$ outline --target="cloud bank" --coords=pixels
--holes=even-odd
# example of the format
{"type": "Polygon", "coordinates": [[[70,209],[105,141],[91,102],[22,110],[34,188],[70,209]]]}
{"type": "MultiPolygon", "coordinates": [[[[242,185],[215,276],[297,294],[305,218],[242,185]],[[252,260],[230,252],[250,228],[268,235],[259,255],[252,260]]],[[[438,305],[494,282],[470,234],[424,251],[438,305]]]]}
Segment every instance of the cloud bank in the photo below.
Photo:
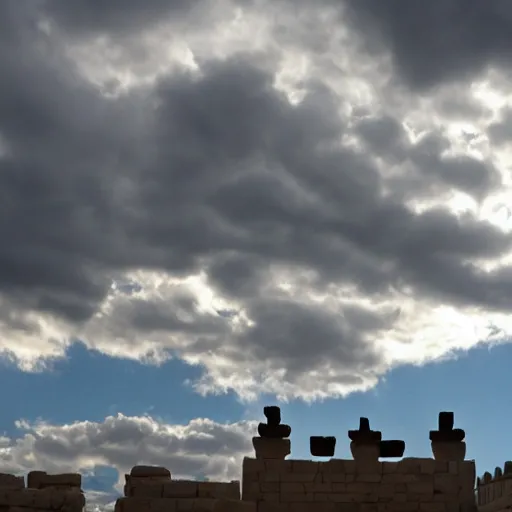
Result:
{"type": "Polygon", "coordinates": [[[507,88],[508,39],[499,35],[510,29],[512,17],[503,3],[475,3],[462,11],[456,0],[437,3],[359,0],[351,2],[221,1],[215,3],[154,1],[150,9],[140,2],[48,1],[25,3],[7,0],[0,4],[0,70],[0,283],[0,351],[25,370],[43,369],[77,339],[105,354],[155,363],[173,357],[202,368],[202,377],[192,384],[200,393],[235,391],[242,399],[252,399],[262,392],[306,399],[341,396],[373,387],[386,372],[401,364],[427,364],[483,343],[508,340],[512,327],[508,314],[512,293],[509,156],[507,152],[511,121],[507,88]],[[452,19],[463,14],[464,21],[454,33],[452,19]]]}

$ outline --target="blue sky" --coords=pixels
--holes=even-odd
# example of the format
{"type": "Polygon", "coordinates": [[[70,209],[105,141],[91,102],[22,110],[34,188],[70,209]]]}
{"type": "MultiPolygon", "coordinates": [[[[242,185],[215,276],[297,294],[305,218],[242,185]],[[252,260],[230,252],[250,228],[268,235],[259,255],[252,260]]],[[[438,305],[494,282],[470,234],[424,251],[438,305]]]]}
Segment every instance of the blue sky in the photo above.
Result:
{"type": "MultiPolygon", "coordinates": [[[[150,415],[160,423],[185,424],[197,417],[206,417],[220,423],[232,423],[243,419],[264,420],[260,406],[274,404],[281,405],[283,420],[292,426],[292,458],[309,458],[309,435],[335,435],[337,439],[336,458],[350,458],[347,430],[357,427],[359,416],[370,417],[372,428],[381,430],[385,439],[402,439],[406,441],[406,456],[431,457],[428,431],[437,427],[437,413],[446,409],[455,412],[456,426],[466,430],[467,458],[476,459],[479,474],[502,465],[507,458],[506,447],[508,443],[507,425],[511,418],[508,394],[508,369],[512,348],[508,345],[475,349],[452,360],[419,367],[408,366],[394,370],[374,389],[365,393],[356,393],[344,399],[330,399],[309,404],[297,400],[281,404],[271,397],[262,396],[256,403],[243,403],[233,394],[202,397],[183,381],[197,377],[198,370],[175,361],[156,367],[108,357],[86,349],[78,342],[68,352],[66,359],[57,363],[51,371],[40,373],[25,373],[5,362],[0,374],[1,386],[11,392],[5,393],[0,425],[2,433],[14,440],[21,434],[13,423],[20,418],[33,423],[40,419],[59,427],[79,421],[103,422],[105,417],[121,413],[127,416],[150,415]]],[[[100,466],[84,481],[88,490],[117,492],[112,487],[117,481],[115,468],[100,466]]],[[[256,433],[248,430],[248,439],[256,433]]]]}
{"type": "Polygon", "coordinates": [[[82,472],[91,505],[103,510],[123,488],[123,475],[138,463],[169,466],[176,478],[238,479],[264,406],[281,402],[284,420],[292,426],[293,457],[308,457],[310,435],[336,435],[338,457],[348,457],[347,432],[365,415],[386,439],[405,439],[408,456],[430,456],[428,436],[441,410],[455,411],[456,425],[467,431],[468,457],[476,459],[480,474],[506,462],[510,419],[508,368],[511,357],[512,249],[512,97],[510,93],[510,43],[512,2],[476,2],[457,17],[460,30],[453,31],[452,13],[460,13],[460,0],[442,0],[443,9],[424,1],[342,0],[186,0],[52,0],[37,2],[0,0],[0,362],[0,378],[4,394],[0,425],[0,472],[82,472]]]}

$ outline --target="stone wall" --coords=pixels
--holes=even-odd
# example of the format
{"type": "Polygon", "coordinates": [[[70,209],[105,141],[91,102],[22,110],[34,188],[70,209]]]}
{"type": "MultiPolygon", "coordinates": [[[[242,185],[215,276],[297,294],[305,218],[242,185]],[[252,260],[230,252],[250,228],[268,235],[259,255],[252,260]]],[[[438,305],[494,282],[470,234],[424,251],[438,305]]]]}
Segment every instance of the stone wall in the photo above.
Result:
{"type": "Polygon", "coordinates": [[[172,480],[170,472],[166,468],[143,466],[135,466],[132,470],[130,475],[125,475],[126,483],[124,490],[125,496],[117,500],[114,512],[179,512],[183,511],[204,512],[256,512],[256,504],[240,502],[240,481],[235,481],[223,483],[217,482],[201,482],[185,480],[172,480]]]}
{"type": "Polygon", "coordinates": [[[69,474],[49,475],[45,472],[35,471],[30,473],[27,478],[27,487],[25,483],[24,478],[8,474],[0,474],[0,511],[5,512],[60,512],[82,512],[85,505],[85,500],[81,488],[81,476],[77,474],[69,474]]]}
{"type": "Polygon", "coordinates": [[[242,500],[247,501],[256,501],[258,512],[416,512],[465,512],[476,511],[474,492],[475,476],[475,465],[473,461],[453,462],[414,458],[406,458],[398,462],[378,462],[371,464],[359,464],[352,460],[332,460],[325,462],[317,462],[306,460],[270,460],[246,458],[243,464],[243,481],[242,500]]]}
{"type": "Polygon", "coordinates": [[[488,471],[480,478],[477,479],[476,498],[479,510],[483,512],[499,512],[512,509],[512,462],[509,461],[505,463],[503,471],[499,466],[495,470],[493,477],[488,471]]]}

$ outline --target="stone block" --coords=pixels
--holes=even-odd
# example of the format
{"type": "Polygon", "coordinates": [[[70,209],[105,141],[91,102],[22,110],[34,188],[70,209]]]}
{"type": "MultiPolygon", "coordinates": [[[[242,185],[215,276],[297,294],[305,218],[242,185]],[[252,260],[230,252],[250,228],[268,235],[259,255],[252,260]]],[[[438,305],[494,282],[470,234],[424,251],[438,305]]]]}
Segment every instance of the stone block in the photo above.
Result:
{"type": "Polygon", "coordinates": [[[305,495],[304,491],[299,493],[280,493],[279,498],[280,502],[287,503],[297,503],[304,502],[305,500],[305,495]]]}
{"type": "Polygon", "coordinates": [[[386,512],[415,512],[419,510],[419,503],[413,502],[392,502],[386,505],[386,512]]]}
{"type": "Polygon", "coordinates": [[[198,482],[198,498],[210,498],[234,500],[240,500],[240,481],[234,481],[229,483],[213,482],[198,482]]]}
{"type": "Polygon", "coordinates": [[[308,482],[301,484],[303,485],[306,492],[307,493],[327,493],[332,492],[333,488],[333,484],[331,483],[315,482],[308,482]]]}
{"type": "Polygon", "coordinates": [[[23,489],[25,486],[25,484],[23,476],[17,476],[10,474],[4,473],[0,473],[0,488],[19,489],[23,489]]]}
{"type": "Polygon", "coordinates": [[[198,496],[198,482],[190,481],[171,481],[163,484],[162,489],[162,497],[167,498],[194,498],[198,496]]]}
{"type": "Polygon", "coordinates": [[[296,462],[300,462],[302,461],[297,461],[277,459],[267,459],[263,461],[264,465],[265,471],[275,471],[281,473],[292,473],[293,463],[296,462]]]}
{"type": "MultiPolygon", "coordinates": [[[[261,490],[261,492],[279,492],[280,486],[279,482],[264,482],[258,485],[261,490]]],[[[303,484],[306,485],[308,484],[303,484]]]]}
{"type": "Polygon", "coordinates": [[[436,469],[436,461],[433,459],[422,459],[420,463],[421,474],[425,474],[432,475],[435,473],[436,469]]]}
{"type": "Polygon", "coordinates": [[[364,473],[362,474],[356,474],[355,479],[356,482],[360,482],[375,483],[381,482],[383,474],[379,473],[364,473]]]}
{"type": "Polygon", "coordinates": [[[252,458],[244,457],[242,466],[243,474],[244,476],[249,475],[255,475],[264,471],[265,471],[265,461],[261,459],[252,458]]]}
{"type": "Polygon", "coordinates": [[[216,500],[212,512],[257,512],[257,507],[256,503],[243,502],[239,501],[221,500],[216,500]]]}
{"type": "Polygon", "coordinates": [[[299,483],[282,483],[280,487],[280,492],[283,493],[305,493],[305,489],[303,484],[299,483]]]}
{"type": "Polygon", "coordinates": [[[269,438],[253,437],[253,445],[256,454],[256,458],[263,459],[283,459],[291,453],[291,444],[289,439],[269,438]]]}
{"type": "MultiPolygon", "coordinates": [[[[157,504],[161,505],[160,504],[165,501],[160,499],[156,500],[153,500],[149,498],[130,498],[124,497],[117,499],[115,507],[115,512],[152,512],[152,508],[157,504]]],[[[175,503],[175,500],[170,500],[174,503],[175,503]]]]}
{"type": "Polygon", "coordinates": [[[133,497],[150,498],[159,498],[163,497],[163,490],[164,484],[160,482],[153,482],[149,483],[139,483],[130,487],[129,492],[129,496],[133,497]]]}
{"type": "Polygon", "coordinates": [[[294,473],[305,473],[312,474],[310,473],[316,474],[315,473],[319,472],[320,467],[320,463],[315,461],[307,460],[294,460],[290,461],[285,462],[291,462],[291,471],[294,473]]]}
{"type": "Polygon", "coordinates": [[[408,482],[406,485],[407,493],[427,495],[428,496],[433,496],[434,490],[434,484],[432,480],[428,481],[420,482],[408,482]]]}
{"type": "Polygon", "coordinates": [[[322,482],[324,483],[345,482],[347,481],[347,477],[353,475],[348,475],[345,473],[326,473],[322,475],[322,482]]]}
{"type": "Polygon", "coordinates": [[[176,512],[177,508],[177,500],[170,498],[160,499],[152,500],[150,504],[150,512],[176,512]]]}
{"type": "Polygon", "coordinates": [[[271,492],[267,493],[264,493],[260,494],[259,499],[256,501],[265,501],[276,502],[280,502],[280,493],[278,492],[271,492]]]}
{"type": "Polygon", "coordinates": [[[398,462],[390,462],[384,461],[386,462],[382,462],[382,472],[383,474],[396,473],[398,470],[398,462]]]}
{"type": "Polygon", "coordinates": [[[382,462],[365,459],[359,459],[355,461],[355,473],[359,475],[362,474],[382,474],[382,462]]]}
{"type": "Polygon", "coordinates": [[[45,472],[39,471],[33,471],[28,474],[27,481],[27,488],[40,489],[55,487],[57,488],[62,487],[70,487],[81,488],[81,475],[78,473],[69,473],[50,475],[45,472]]]}
{"type": "Polygon", "coordinates": [[[138,477],[154,477],[158,476],[171,478],[171,474],[169,470],[163,467],[157,466],[139,465],[135,465],[132,469],[129,476],[138,477]]]}
{"type": "Polygon", "coordinates": [[[449,494],[453,493],[458,494],[459,490],[459,486],[458,479],[457,475],[451,475],[448,473],[444,474],[435,474],[433,484],[434,492],[440,494],[449,494]]]}
{"type": "Polygon", "coordinates": [[[288,503],[277,503],[267,502],[263,502],[259,504],[258,505],[258,512],[291,512],[290,504],[288,503]]]}
{"type": "Polygon", "coordinates": [[[418,458],[409,457],[403,459],[397,463],[398,465],[398,472],[409,474],[421,474],[421,464],[424,459],[418,458]]]}
{"type": "Polygon", "coordinates": [[[300,483],[309,482],[313,482],[316,480],[317,474],[311,473],[310,474],[306,473],[284,473],[280,475],[280,482],[293,482],[300,483]]]}
{"type": "Polygon", "coordinates": [[[427,502],[423,503],[420,503],[420,504],[419,508],[420,512],[447,512],[446,510],[446,506],[444,503],[438,502],[427,502]]]}

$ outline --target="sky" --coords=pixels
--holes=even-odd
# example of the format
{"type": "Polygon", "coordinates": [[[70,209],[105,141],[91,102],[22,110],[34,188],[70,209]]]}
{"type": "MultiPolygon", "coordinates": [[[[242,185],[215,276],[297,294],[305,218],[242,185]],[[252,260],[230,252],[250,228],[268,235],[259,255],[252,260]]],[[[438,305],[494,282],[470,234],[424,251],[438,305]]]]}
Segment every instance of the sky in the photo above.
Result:
{"type": "Polygon", "coordinates": [[[0,471],[24,474],[34,469],[56,472],[81,471],[91,510],[110,510],[131,467],[141,463],[167,466],[176,478],[240,479],[242,457],[254,454],[251,442],[264,405],[280,404],[284,421],[292,426],[292,458],[309,458],[309,435],[337,436],[336,457],[349,457],[347,432],[365,415],[385,439],[404,439],[407,456],[431,456],[428,431],[436,428],[439,411],[455,411],[455,425],[466,430],[467,457],[476,459],[478,475],[512,459],[510,380],[512,317],[512,192],[510,144],[512,133],[511,56],[512,2],[499,0],[187,0],[33,0],[0,1],[0,379],[4,392],[0,423],[0,471]]]}

